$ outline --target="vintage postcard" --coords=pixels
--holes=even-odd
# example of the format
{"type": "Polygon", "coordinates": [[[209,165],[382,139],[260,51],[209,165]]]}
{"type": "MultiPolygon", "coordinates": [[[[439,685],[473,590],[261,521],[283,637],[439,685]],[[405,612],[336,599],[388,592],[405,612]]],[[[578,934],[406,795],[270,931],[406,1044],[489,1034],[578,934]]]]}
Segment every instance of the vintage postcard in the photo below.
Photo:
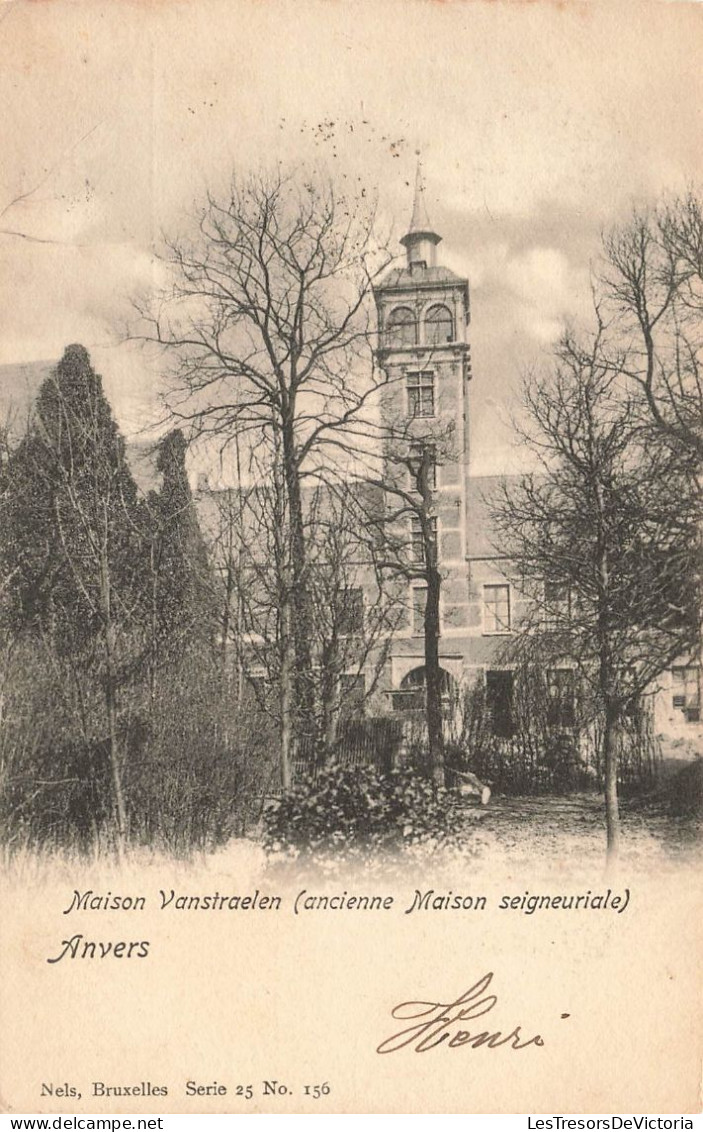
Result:
{"type": "Polygon", "coordinates": [[[4,1114],[413,1113],[656,1114],[682,1130],[701,1109],[701,754],[701,519],[703,276],[701,133],[703,9],[699,4],[305,0],[5,0],[0,6],[2,152],[0,199],[0,836],[2,848],[0,1108],[4,1114]]]}

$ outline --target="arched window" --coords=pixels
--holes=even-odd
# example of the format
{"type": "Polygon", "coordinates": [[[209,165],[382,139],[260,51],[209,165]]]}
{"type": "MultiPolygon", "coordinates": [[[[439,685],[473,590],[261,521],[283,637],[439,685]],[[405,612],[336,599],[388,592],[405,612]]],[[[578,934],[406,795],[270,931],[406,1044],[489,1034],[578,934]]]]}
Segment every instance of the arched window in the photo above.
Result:
{"type": "Polygon", "coordinates": [[[390,346],[399,347],[416,346],[416,323],[414,311],[407,307],[397,307],[390,313],[387,324],[387,341],[390,346]]]}
{"type": "MultiPolygon", "coordinates": [[[[420,666],[408,672],[402,680],[400,686],[402,690],[424,690],[426,686],[426,671],[425,666],[420,666]]],[[[452,676],[447,670],[440,668],[440,683],[442,695],[448,695],[453,691],[455,683],[452,676]]]]}
{"type": "Polygon", "coordinates": [[[450,311],[446,306],[439,304],[431,307],[426,314],[425,329],[426,343],[430,345],[439,345],[453,341],[453,319],[450,311]]]}
{"type": "MultiPolygon", "coordinates": [[[[412,670],[402,679],[399,690],[393,693],[393,706],[395,711],[415,711],[424,710],[426,703],[426,671],[424,666],[412,670]]],[[[440,675],[441,696],[444,710],[448,710],[455,696],[456,684],[452,677],[446,670],[441,668],[440,675]]]]}

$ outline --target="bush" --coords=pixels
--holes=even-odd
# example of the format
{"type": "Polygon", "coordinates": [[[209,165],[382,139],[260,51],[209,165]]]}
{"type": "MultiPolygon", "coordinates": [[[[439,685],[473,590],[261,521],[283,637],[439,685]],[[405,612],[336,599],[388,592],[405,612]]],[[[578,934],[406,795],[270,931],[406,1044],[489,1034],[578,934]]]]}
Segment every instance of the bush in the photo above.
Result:
{"type": "MultiPolygon", "coordinates": [[[[216,659],[198,653],[163,671],[152,702],[140,686],[121,689],[118,738],[123,759],[122,780],[131,844],[156,846],[178,854],[211,849],[257,825],[264,799],[277,772],[277,739],[271,721],[260,713],[237,714],[233,694],[223,679],[216,659]]],[[[51,655],[41,642],[29,640],[18,643],[11,655],[0,656],[0,691],[4,712],[0,729],[0,849],[46,848],[89,853],[112,850],[114,843],[113,798],[103,691],[94,673],[75,669],[51,655]]]]}
{"type": "Polygon", "coordinates": [[[703,761],[699,757],[695,762],[679,771],[665,786],[663,793],[671,813],[678,817],[688,817],[703,818],[703,761]]]}
{"type": "Polygon", "coordinates": [[[232,837],[245,836],[250,827],[258,824],[265,795],[279,768],[276,736],[270,718],[255,710],[237,714],[234,693],[223,681],[215,662],[196,655],[169,669],[160,683],[159,693],[142,726],[133,729],[124,784],[130,819],[130,835],[133,842],[148,845],[158,844],[181,855],[195,849],[209,851],[232,837]]]}
{"type": "MultiPolygon", "coordinates": [[[[543,669],[532,663],[522,662],[513,669],[514,685],[506,734],[496,735],[493,714],[485,686],[478,682],[466,692],[462,705],[462,725],[456,742],[445,744],[445,761],[449,770],[470,770],[490,786],[495,794],[516,795],[561,794],[604,787],[604,769],[601,756],[603,719],[585,684],[575,683],[570,725],[555,720],[543,669]]],[[[651,709],[641,706],[621,722],[618,740],[618,785],[623,796],[650,788],[656,778],[661,755],[653,729],[651,709]]]]}
{"type": "Polygon", "coordinates": [[[425,844],[435,846],[456,845],[462,838],[455,816],[455,800],[450,793],[408,769],[399,769],[383,775],[371,767],[347,768],[331,763],[313,775],[303,777],[279,799],[269,805],[264,815],[264,845],[269,852],[284,852],[292,854],[327,852],[355,855],[381,850],[394,851],[408,845],[425,844]]]}

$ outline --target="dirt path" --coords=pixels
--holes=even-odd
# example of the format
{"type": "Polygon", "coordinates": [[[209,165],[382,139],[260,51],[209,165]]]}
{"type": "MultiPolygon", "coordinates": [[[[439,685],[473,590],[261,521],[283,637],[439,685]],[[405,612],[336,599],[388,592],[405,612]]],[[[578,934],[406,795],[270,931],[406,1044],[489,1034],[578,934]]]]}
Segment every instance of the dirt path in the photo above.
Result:
{"type": "MultiPolygon", "coordinates": [[[[603,800],[593,793],[565,796],[515,797],[494,797],[485,809],[469,802],[460,810],[462,820],[476,827],[477,854],[482,861],[491,860],[518,868],[542,861],[547,865],[597,864],[603,859],[605,844],[605,826],[603,800]]],[[[655,864],[665,869],[701,856],[702,845],[699,829],[695,821],[671,816],[663,807],[624,806],[622,816],[622,861],[630,867],[646,870],[655,864]]]]}

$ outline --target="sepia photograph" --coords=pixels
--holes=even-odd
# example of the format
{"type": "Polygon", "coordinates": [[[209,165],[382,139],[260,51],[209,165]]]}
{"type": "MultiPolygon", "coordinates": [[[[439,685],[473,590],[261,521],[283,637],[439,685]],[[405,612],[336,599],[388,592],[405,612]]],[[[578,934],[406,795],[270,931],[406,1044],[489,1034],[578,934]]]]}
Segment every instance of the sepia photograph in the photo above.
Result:
{"type": "Polygon", "coordinates": [[[697,3],[630,0],[614,3],[237,0],[5,0],[0,9],[3,157],[0,187],[0,817],[3,907],[0,1107],[4,1113],[546,1113],[700,1112],[703,735],[701,708],[703,375],[703,172],[700,165],[702,8],[697,3]]]}

